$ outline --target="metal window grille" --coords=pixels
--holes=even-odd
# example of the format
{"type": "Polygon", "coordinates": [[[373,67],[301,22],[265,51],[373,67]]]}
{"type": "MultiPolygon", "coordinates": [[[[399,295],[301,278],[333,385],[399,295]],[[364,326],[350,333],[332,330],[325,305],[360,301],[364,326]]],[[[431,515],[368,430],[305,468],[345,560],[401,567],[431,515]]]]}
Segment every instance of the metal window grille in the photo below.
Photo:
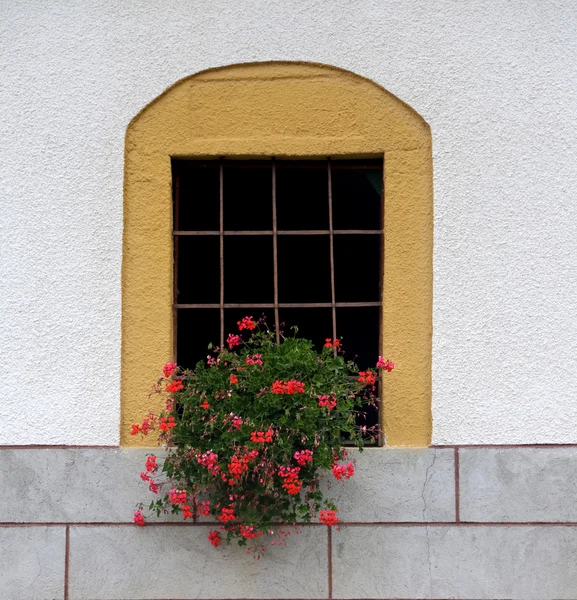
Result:
{"type": "MultiPolygon", "coordinates": [[[[173,160],[174,238],[174,296],[177,360],[182,366],[191,367],[206,356],[209,329],[223,345],[237,317],[248,314],[258,317],[261,310],[274,321],[278,341],[285,314],[289,320],[308,314],[309,323],[317,321],[314,314],[323,315],[329,330],[315,340],[317,347],[326,337],[339,338],[355,324],[351,309],[365,310],[357,327],[374,335],[371,354],[375,359],[380,350],[382,311],[383,230],[384,218],[382,203],[383,160],[346,160],[329,158],[323,161],[279,160],[173,160]],[[182,357],[185,340],[197,339],[197,350],[182,357]],[[189,326],[192,314],[202,315],[192,321],[206,326],[202,333],[194,333],[189,326]],[[245,290],[256,289],[246,297],[229,297],[239,287],[245,290]],[[309,266],[309,280],[300,286],[298,273],[309,266]],[[319,263],[318,280],[309,264],[314,258],[319,263]],[[246,265],[245,280],[239,279],[238,270],[244,261],[246,265]]],[[[352,358],[362,351],[360,340],[348,355],[352,358]]],[[[379,414],[365,416],[369,424],[377,422],[379,414]]],[[[299,330],[304,337],[312,337],[299,330]]]]}

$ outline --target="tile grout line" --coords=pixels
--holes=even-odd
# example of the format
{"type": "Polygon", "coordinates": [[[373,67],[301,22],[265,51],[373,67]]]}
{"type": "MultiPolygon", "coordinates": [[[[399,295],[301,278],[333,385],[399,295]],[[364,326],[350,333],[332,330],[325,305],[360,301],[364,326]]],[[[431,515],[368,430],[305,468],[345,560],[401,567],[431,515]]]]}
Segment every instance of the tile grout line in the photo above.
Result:
{"type": "MultiPolygon", "coordinates": [[[[526,444],[433,444],[424,449],[511,449],[522,448],[545,449],[570,448],[577,448],[577,443],[531,443],[526,444]]],[[[5,450],[26,450],[30,449],[39,450],[56,450],[79,449],[106,449],[143,450],[158,447],[154,446],[137,446],[115,445],[77,445],[57,444],[53,445],[49,444],[30,444],[26,445],[0,445],[0,451],[5,450]]],[[[403,448],[389,447],[386,446],[382,449],[391,450],[399,450],[403,448]]]]}
{"type": "Polygon", "coordinates": [[[455,521],[460,524],[460,473],[459,452],[459,448],[456,447],[454,450],[454,458],[455,480],[455,521]]]}
{"type": "Polygon", "coordinates": [[[70,545],[70,526],[67,524],[65,532],[65,558],[64,581],[64,600],[69,600],[69,567],[70,545]]]}
{"type": "MultiPolygon", "coordinates": [[[[340,521],[339,526],[345,527],[465,527],[577,527],[577,521],[461,521],[451,521],[348,521],[340,521]]],[[[98,522],[0,522],[0,528],[35,527],[136,527],[133,521],[117,522],[98,522]]],[[[192,522],[150,522],[146,523],[146,528],[163,527],[211,527],[220,526],[220,522],[207,522],[201,521],[196,523],[192,522]]],[[[298,527],[323,527],[323,523],[298,523],[298,527]]]]}
{"type": "Polygon", "coordinates": [[[333,587],[332,552],[332,528],[327,526],[328,558],[328,600],[332,600],[333,596],[333,587]]]}
{"type": "Polygon", "coordinates": [[[80,449],[121,449],[132,448],[143,449],[149,447],[131,447],[116,445],[50,445],[33,444],[29,445],[0,445],[0,451],[5,450],[27,450],[31,449],[36,450],[57,450],[80,449]]]}
{"type": "Polygon", "coordinates": [[[534,443],[532,444],[529,443],[525,444],[445,444],[438,444],[430,445],[427,449],[449,449],[453,448],[466,449],[511,449],[522,448],[545,449],[568,448],[577,448],[577,443],[534,443]]]}

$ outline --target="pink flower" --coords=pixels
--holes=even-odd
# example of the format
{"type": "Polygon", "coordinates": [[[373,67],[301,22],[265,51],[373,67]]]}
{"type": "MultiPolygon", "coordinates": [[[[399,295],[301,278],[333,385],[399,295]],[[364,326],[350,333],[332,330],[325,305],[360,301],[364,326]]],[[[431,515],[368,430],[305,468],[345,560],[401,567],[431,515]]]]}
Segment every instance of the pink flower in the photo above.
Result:
{"type": "Polygon", "coordinates": [[[145,524],[145,520],[142,514],[142,510],[138,510],[134,512],[134,523],[135,523],[139,526],[144,526],[145,524]]]}
{"type": "Polygon", "coordinates": [[[163,367],[163,373],[165,378],[169,378],[175,371],[177,366],[176,363],[172,362],[167,362],[163,367]]]}
{"type": "Polygon", "coordinates": [[[336,407],[337,402],[334,396],[324,395],[322,396],[318,396],[318,406],[322,407],[326,407],[329,412],[336,407]]]}
{"type": "Polygon", "coordinates": [[[262,365],[263,363],[261,356],[263,355],[260,354],[254,354],[254,355],[246,357],[245,362],[246,365],[254,365],[259,364],[257,365],[262,365]]]}
{"type": "Polygon", "coordinates": [[[156,470],[158,466],[156,462],[156,456],[152,455],[147,456],[146,465],[146,470],[148,473],[152,472],[156,470]]]}
{"type": "Polygon", "coordinates": [[[210,501],[202,501],[198,506],[198,510],[199,514],[205,516],[209,516],[210,514],[210,501]]]}
{"type": "Polygon", "coordinates": [[[229,349],[232,349],[237,346],[241,344],[241,338],[237,335],[229,334],[229,335],[226,341],[229,347],[229,349]]]}
{"type": "Polygon", "coordinates": [[[295,452],[294,457],[297,463],[302,466],[306,466],[307,462],[311,462],[313,459],[313,451],[306,449],[304,450],[295,452]]]}
{"type": "Polygon", "coordinates": [[[211,450],[207,450],[203,455],[197,455],[197,462],[208,469],[211,474],[215,475],[219,473],[218,455],[211,450]]]}
{"type": "Polygon", "coordinates": [[[389,361],[385,361],[383,357],[381,356],[380,355],[378,361],[376,365],[377,368],[381,368],[387,371],[387,372],[391,372],[395,366],[393,362],[389,361]]]}

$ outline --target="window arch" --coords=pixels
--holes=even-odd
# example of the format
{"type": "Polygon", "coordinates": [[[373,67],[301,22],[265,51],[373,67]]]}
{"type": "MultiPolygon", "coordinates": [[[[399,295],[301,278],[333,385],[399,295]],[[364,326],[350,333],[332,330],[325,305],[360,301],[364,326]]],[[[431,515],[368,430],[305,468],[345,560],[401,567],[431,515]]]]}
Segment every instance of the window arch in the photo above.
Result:
{"type": "Polygon", "coordinates": [[[432,242],[433,228],[432,158],[430,128],[416,112],[375,83],[342,69],[310,63],[273,62],[235,65],[205,71],[179,81],[142,110],[129,125],[126,136],[125,157],[123,270],[122,278],[121,443],[134,446],[142,442],[129,435],[130,423],[138,421],[148,410],[159,410],[149,392],[162,364],[174,356],[172,210],[171,158],[282,157],[323,158],[328,156],[356,158],[384,156],[384,215],[383,352],[398,364],[393,374],[383,381],[383,426],[388,446],[427,446],[431,436],[432,242]]]}

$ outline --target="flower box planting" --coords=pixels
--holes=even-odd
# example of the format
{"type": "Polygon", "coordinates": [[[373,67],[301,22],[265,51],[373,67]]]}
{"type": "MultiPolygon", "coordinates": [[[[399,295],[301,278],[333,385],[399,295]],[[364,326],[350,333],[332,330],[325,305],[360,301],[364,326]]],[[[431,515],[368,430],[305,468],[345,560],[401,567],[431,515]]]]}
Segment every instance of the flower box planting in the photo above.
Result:
{"type": "MultiPolygon", "coordinates": [[[[211,353],[191,370],[183,369],[172,363],[166,364],[155,390],[164,396],[165,409],[158,415],[150,414],[139,424],[132,424],[132,434],[148,435],[154,431],[167,451],[161,465],[155,455],[149,455],[141,476],[155,497],[147,508],[153,513],[180,513],[185,521],[200,514],[216,524],[207,537],[213,546],[236,540],[240,546],[249,546],[259,557],[266,544],[284,544],[292,525],[309,522],[316,517],[327,526],[338,525],[337,506],[321,489],[320,479],[327,476],[339,481],[354,477],[355,467],[342,444],[343,439],[362,450],[364,443],[380,434],[377,426],[369,427],[357,424],[365,406],[377,404],[377,370],[360,371],[354,362],[345,360],[339,340],[328,339],[320,353],[315,350],[311,341],[293,335],[277,337],[264,321],[247,316],[238,322],[238,333],[229,335],[223,347],[209,347],[211,353]]],[[[138,525],[145,525],[144,506],[140,504],[133,518],[138,525]]],[[[394,365],[380,357],[376,366],[381,371],[391,371],[394,365]]]]}

